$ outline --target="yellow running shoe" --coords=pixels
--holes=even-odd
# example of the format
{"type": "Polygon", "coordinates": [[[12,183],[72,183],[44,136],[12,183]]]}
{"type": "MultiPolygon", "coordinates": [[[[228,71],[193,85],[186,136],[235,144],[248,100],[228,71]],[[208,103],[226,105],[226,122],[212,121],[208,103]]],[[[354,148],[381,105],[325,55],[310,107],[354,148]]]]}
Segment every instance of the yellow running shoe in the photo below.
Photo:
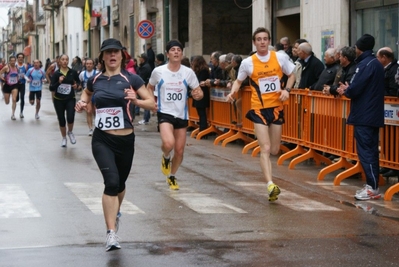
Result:
{"type": "Polygon", "coordinates": [[[167,177],[167,182],[169,185],[170,189],[175,190],[179,190],[179,186],[177,182],[177,179],[173,176],[169,176],[171,177],[167,177]]]}
{"type": "Polygon", "coordinates": [[[170,175],[171,170],[171,166],[170,159],[166,159],[162,154],[161,169],[162,173],[166,176],[170,175]]]}
{"type": "Polygon", "coordinates": [[[269,197],[269,201],[276,201],[278,198],[278,196],[281,192],[278,186],[273,183],[269,185],[268,188],[269,197]]]}

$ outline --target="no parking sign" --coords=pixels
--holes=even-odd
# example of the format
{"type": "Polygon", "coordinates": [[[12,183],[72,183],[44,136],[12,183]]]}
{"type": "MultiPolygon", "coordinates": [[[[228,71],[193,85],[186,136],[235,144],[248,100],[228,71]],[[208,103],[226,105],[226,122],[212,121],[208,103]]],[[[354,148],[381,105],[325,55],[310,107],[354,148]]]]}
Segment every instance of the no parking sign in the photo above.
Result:
{"type": "Polygon", "coordinates": [[[155,30],[155,26],[154,25],[151,21],[147,20],[143,20],[139,22],[137,26],[137,32],[139,36],[140,37],[146,39],[151,38],[154,34],[155,30]]]}

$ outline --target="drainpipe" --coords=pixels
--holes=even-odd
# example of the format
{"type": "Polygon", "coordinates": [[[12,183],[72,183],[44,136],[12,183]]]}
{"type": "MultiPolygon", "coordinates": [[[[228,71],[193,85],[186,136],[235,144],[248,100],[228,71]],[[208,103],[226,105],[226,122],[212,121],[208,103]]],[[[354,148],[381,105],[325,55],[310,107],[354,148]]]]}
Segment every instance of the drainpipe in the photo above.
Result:
{"type": "Polygon", "coordinates": [[[170,40],[170,36],[169,23],[170,9],[169,0],[164,0],[164,28],[165,46],[170,40]]]}
{"type": "Polygon", "coordinates": [[[55,16],[54,7],[54,1],[56,0],[52,0],[52,33],[53,37],[52,50],[52,56],[54,60],[55,58],[55,23],[54,14],[55,16]]]}
{"type": "Polygon", "coordinates": [[[39,40],[38,29],[37,24],[39,16],[39,0],[36,0],[36,19],[35,23],[36,33],[35,37],[36,41],[36,59],[40,58],[39,57],[39,50],[38,45],[39,47],[39,42],[38,38],[39,40]]]}

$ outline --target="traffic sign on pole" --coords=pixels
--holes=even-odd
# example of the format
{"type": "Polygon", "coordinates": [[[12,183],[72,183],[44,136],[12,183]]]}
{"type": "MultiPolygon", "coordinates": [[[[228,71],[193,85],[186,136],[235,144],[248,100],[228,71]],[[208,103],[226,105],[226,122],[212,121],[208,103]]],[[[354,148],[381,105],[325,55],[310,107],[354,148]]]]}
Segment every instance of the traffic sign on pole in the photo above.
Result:
{"type": "Polygon", "coordinates": [[[151,38],[154,34],[155,30],[155,26],[154,25],[151,21],[147,20],[143,20],[139,22],[137,26],[137,32],[140,38],[146,39],[151,38]]]}

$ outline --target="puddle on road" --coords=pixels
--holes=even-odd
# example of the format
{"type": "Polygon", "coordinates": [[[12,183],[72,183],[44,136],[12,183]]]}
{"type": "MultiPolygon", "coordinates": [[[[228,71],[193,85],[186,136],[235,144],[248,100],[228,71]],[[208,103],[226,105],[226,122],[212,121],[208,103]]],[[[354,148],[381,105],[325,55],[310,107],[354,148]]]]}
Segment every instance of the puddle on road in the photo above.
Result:
{"type": "Polygon", "coordinates": [[[347,206],[352,207],[359,209],[361,209],[367,213],[371,214],[372,215],[384,218],[398,222],[399,222],[399,217],[388,216],[381,214],[374,206],[367,202],[352,202],[341,200],[337,200],[337,202],[347,206]]]}

